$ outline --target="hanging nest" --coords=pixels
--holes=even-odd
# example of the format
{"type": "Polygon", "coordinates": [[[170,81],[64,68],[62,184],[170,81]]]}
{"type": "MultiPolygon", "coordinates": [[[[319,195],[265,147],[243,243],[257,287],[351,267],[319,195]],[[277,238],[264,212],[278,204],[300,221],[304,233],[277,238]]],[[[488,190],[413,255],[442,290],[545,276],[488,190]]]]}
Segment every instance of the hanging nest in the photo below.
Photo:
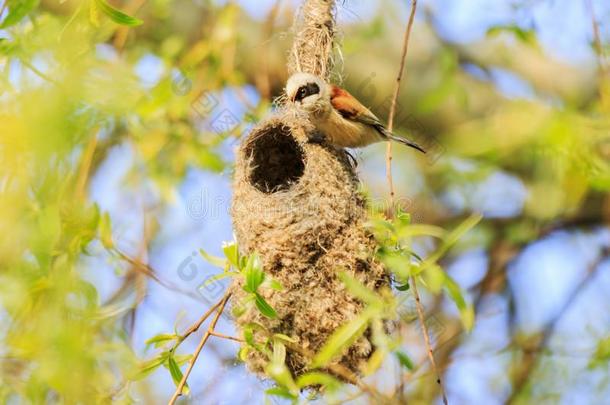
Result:
{"type": "MultiPolygon", "coordinates": [[[[311,353],[317,353],[336,329],[353,319],[363,310],[363,304],[351,296],[339,278],[340,272],[345,271],[371,289],[389,288],[390,280],[381,264],[373,259],[375,244],[373,237],[365,230],[366,212],[365,200],[358,190],[359,181],[344,151],[327,144],[312,143],[307,140],[314,130],[309,121],[294,111],[287,110],[260,123],[243,142],[237,153],[232,216],[236,238],[243,255],[256,252],[260,255],[266,274],[281,283],[283,290],[261,289],[261,294],[279,315],[276,319],[267,318],[253,306],[235,320],[239,329],[243,334],[243,327],[252,321],[261,324],[270,332],[285,334],[296,340],[297,344],[311,353]]],[[[346,350],[338,361],[357,374],[361,363],[370,357],[372,350],[369,334],[365,334],[346,350]]],[[[310,359],[288,350],[285,363],[293,375],[297,376],[305,372],[310,359]]],[[[268,360],[264,354],[251,350],[245,362],[252,372],[262,373],[268,360]]],[[[242,288],[242,280],[236,279],[232,285],[233,305],[238,307],[247,294],[242,288]]]]}

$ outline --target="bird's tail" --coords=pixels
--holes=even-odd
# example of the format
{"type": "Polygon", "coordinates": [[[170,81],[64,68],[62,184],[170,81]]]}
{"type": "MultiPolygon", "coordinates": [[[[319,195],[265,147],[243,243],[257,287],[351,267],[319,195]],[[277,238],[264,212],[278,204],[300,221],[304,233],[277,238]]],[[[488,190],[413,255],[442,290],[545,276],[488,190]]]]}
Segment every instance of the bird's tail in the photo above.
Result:
{"type": "Polygon", "coordinates": [[[386,129],[385,130],[385,127],[383,132],[386,137],[392,140],[413,148],[425,154],[426,152],[420,145],[405,138],[400,137],[393,134],[386,129]]]}

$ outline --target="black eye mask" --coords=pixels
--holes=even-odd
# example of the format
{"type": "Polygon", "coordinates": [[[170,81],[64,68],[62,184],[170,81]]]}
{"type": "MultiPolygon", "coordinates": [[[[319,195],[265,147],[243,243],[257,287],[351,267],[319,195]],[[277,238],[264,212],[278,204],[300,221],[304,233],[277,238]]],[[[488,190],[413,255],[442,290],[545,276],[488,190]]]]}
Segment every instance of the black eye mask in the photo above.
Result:
{"type": "Polygon", "coordinates": [[[300,87],[297,91],[294,98],[294,101],[301,101],[305,98],[309,96],[315,94],[319,94],[320,90],[319,86],[315,83],[309,83],[305,85],[300,87]]]}

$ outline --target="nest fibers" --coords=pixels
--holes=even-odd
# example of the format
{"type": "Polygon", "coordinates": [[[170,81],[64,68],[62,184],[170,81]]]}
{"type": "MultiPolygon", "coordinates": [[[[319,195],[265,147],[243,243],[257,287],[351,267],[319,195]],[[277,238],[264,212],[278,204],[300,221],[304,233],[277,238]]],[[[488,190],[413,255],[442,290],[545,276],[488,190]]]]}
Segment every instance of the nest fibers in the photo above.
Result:
{"type": "MultiPolygon", "coordinates": [[[[347,291],[338,276],[341,271],[346,271],[365,285],[375,290],[389,287],[390,281],[381,264],[373,259],[374,239],[363,227],[366,217],[365,201],[358,191],[358,179],[351,166],[344,151],[325,144],[308,143],[307,136],[313,129],[308,121],[294,112],[286,111],[259,124],[242,143],[237,155],[232,211],[233,223],[238,244],[245,255],[257,251],[262,260],[265,272],[283,285],[283,290],[262,289],[261,293],[278,314],[277,319],[265,318],[254,306],[237,319],[239,329],[249,322],[261,323],[272,333],[282,333],[296,340],[300,346],[313,353],[317,352],[338,327],[355,318],[364,306],[347,291]]],[[[354,372],[358,372],[360,363],[372,354],[372,346],[367,333],[345,351],[339,362],[354,372]]],[[[308,360],[297,353],[287,352],[286,364],[295,377],[306,371],[308,360]]],[[[267,363],[266,355],[251,350],[246,362],[250,370],[261,373],[267,363]]],[[[234,306],[246,296],[238,279],[232,287],[234,306]]]]}
{"type": "Polygon", "coordinates": [[[335,2],[331,0],[306,0],[298,13],[294,25],[295,36],[293,46],[289,57],[288,70],[291,74],[297,72],[307,72],[321,77],[327,80],[334,64],[332,59],[333,47],[333,41],[336,34],[335,29],[335,2]]]}

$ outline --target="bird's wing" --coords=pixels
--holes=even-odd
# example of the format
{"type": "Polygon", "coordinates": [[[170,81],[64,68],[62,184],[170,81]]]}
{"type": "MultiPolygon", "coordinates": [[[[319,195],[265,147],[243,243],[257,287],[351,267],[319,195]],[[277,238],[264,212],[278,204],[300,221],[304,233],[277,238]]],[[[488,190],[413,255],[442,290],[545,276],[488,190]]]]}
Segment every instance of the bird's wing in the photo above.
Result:
{"type": "Polygon", "coordinates": [[[331,85],[331,91],[330,98],[331,104],[336,111],[344,118],[373,126],[377,128],[379,126],[383,127],[383,125],[380,121],[374,114],[347,91],[335,85],[331,85]]]}
{"type": "Polygon", "coordinates": [[[331,85],[331,93],[330,100],[333,107],[343,118],[369,125],[375,129],[384,139],[391,139],[412,147],[424,153],[426,153],[422,147],[411,141],[397,136],[388,131],[378,118],[368,109],[361,104],[358,100],[345,90],[335,85],[331,85]]]}

